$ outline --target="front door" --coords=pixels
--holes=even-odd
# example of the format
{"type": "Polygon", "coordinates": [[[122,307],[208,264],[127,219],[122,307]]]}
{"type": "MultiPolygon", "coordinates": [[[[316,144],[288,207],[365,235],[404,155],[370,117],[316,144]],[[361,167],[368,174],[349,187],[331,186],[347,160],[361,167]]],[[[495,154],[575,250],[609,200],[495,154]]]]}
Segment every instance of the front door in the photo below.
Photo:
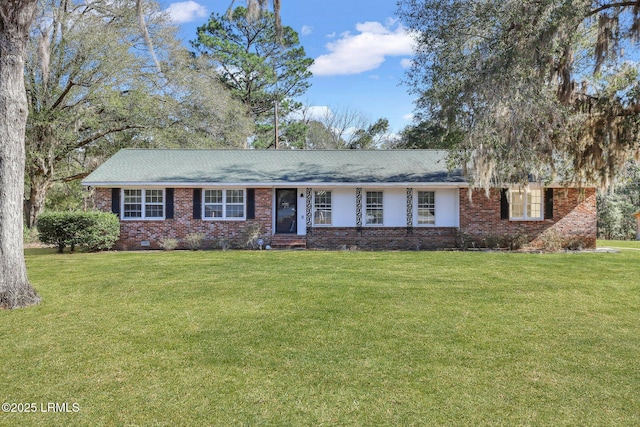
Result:
{"type": "Polygon", "coordinates": [[[276,189],[276,233],[297,233],[297,189],[276,189]]]}

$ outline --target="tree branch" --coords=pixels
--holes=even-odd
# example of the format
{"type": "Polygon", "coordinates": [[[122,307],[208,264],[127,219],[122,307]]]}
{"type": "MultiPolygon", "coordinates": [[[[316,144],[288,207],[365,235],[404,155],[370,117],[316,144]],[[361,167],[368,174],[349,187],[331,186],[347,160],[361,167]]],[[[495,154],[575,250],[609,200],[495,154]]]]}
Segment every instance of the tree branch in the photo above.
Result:
{"type": "Polygon", "coordinates": [[[126,125],[121,127],[106,130],[93,135],[81,141],[77,144],[75,144],[75,148],[81,148],[97,140],[98,139],[107,135],[133,129],[142,129],[146,126],[136,125],[126,125]]]}
{"type": "Polygon", "coordinates": [[[640,6],[640,1],[635,0],[637,1],[629,1],[614,3],[609,4],[600,6],[600,7],[589,12],[585,17],[589,17],[597,14],[605,10],[612,8],[625,7],[636,6],[640,6]]]}
{"type": "Polygon", "coordinates": [[[90,174],[90,172],[83,172],[67,177],[54,179],[53,181],[58,182],[64,182],[64,183],[73,181],[84,178],[90,174]]]}
{"type": "Polygon", "coordinates": [[[62,102],[74,85],[74,84],[70,79],[66,87],[54,103],[50,109],[55,110],[62,102]]]}
{"type": "MultiPolygon", "coordinates": [[[[120,132],[127,130],[134,129],[140,129],[145,128],[145,126],[131,125],[127,125],[117,128],[109,129],[90,136],[73,145],[73,148],[76,149],[84,147],[89,144],[107,135],[120,132]]],[[[54,162],[57,162],[61,160],[66,157],[67,153],[66,152],[62,152],[54,158],[54,162]]]]}
{"type": "Polygon", "coordinates": [[[161,66],[156,56],[152,41],[148,31],[147,26],[145,22],[143,10],[142,5],[142,0],[136,0],[136,12],[141,31],[148,48],[150,54],[156,66],[158,73],[162,72],[161,66]]]}

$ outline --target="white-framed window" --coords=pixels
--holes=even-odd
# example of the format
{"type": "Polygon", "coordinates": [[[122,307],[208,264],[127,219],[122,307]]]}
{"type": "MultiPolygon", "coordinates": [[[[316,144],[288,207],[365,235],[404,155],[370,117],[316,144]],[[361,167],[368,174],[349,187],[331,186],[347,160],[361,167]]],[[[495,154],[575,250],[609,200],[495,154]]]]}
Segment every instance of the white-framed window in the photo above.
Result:
{"type": "Polygon", "coordinates": [[[435,191],[417,191],[417,225],[435,225],[435,208],[436,210],[435,201],[435,191]]]}
{"type": "Polygon", "coordinates": [[[366,217],[365,224],[368,225],[383,225],[383,191],[366,191],[365,219],[366,217]]]}
{"type": "Polygon", "coordinates": [[[122,189],[122,196],[123,202],[122,211],[122,219],[141,219],[145,220],[158,219],[164,219],[165,211],[165,196],[164,189],[122,189]]]}
{"type": "Polygon", "coordinates": [[[244,189],[205,189],[203,192],[203,219],[245,219],[245,202],[246,198],[244,189]]]}
{"type": "Polygon", "coordinates": [[[318,191],[314,191],[313,202],[314,209],[313,212],[313,225],[332,225],[332,195],[331,191],[320,190],[318,191]]]}
{"type": "Polygon", "coordinates": [[[511,188],[509,191],[509,220],[543,220],[542,188],[536,187],[531,187],[529,188],[511,188]]]}

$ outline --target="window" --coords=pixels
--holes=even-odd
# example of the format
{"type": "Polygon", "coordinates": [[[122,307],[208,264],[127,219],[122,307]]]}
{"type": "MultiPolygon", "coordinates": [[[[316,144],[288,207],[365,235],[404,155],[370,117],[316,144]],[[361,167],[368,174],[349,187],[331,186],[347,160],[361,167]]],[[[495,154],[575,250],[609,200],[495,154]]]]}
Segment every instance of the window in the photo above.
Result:
{"type": "Polygon", "coordinates": [[[164,190],[160,189],[123,189],[123,219],[164,219],[164,190]]]}
{"type": "Polygon", "coordinates": [[[539,188],[531,188],[527,189],[509,189],[509,218],[513,220],[539,220],[543,218],[542,209],[542,190],[539,188]]]}
{"type": "Polygon", "coordinates": [[[418,191],[417,211],[418,215],[418,219],[417,221],[418,225],[435,225],[435,192],[431,191],[418,191]]]}
{"type": "Polygon", "coordinates": [[[383,225],[383,192],[379,191],[366,191],[366,225],[383,225]]]}
{"type": "Polygon", "coordinates": [[[226,193],[226,218],[243,218],[245,210],[244,205],[244,190],[226,190],[225,195],[226,193]]]}
{"type": "Polygon", "coordinates": [[[332,206],[331,191],[314,191],[314,208],[313,221],[314,225],[332,225],[332,206]]]}
{"type": "Polygon", "coordinates": [[[245,216],[245,190],[227,190],[217,189],[215,190],[204,190],[203,194],[204,202],[204,219],[243,219],[245,216]]]}
{"type": "Polygon", "coordinates": [[[145,190],[145,218],[162,218],[164,213],[163,190],[145,190]]]}
{"type": "Polygon", "coordinates": [[[131,190],[125,189],[123,193],[124,204],[123,215],[124,218],[142,218],[142,190],[131,190]]]}
{"type": "Polygon", "coordinates": [[[204,218],[224,218],[223,190],[204,190],[204,218]]]}

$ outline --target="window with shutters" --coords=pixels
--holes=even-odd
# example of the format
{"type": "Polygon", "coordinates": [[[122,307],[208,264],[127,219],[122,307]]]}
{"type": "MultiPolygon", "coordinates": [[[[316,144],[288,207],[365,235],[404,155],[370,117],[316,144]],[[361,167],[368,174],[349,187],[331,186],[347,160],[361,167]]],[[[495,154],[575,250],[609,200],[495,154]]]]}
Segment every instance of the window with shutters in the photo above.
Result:
{"type": "Polygon", "coordinates": [[[231,219],[236,220],[245,219],[246,203],[246,199],[245,190],[241,189],[205,189],[203,192],[203,218],[218,220],[231,219]]]}
{"type": "Polygon", "coordinates": [[[122,189],[122,219],[129,220],[153,220],[164,219],[165,213],[165,189],[122,189]]]}
{"type": "Polygon", "coordinates": [[[543,220],[543,208],[542,189],[538,187],[525,188],[511,188],[508,193],[509,197],[509,219],[514,220],[543,220]]]}

